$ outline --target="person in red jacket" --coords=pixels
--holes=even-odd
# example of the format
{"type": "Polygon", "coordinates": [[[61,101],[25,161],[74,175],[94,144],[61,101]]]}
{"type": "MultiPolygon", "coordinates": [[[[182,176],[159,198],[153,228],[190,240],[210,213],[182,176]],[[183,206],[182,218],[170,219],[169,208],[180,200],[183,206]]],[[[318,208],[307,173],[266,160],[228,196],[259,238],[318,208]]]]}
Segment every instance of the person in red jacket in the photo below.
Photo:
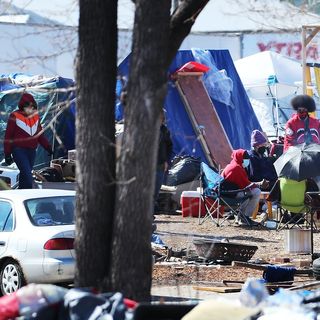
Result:
{"type": "MultiPolygon", "coordinates": [[[[247,217],[248,222],[252,225],[254,225],[254,223],[250,218],[255,210],[259,202],[260,198],[261,190],[259,189],[259,185],[263,186],[267,182],[265,181],[258,182],[252,183],[248,178],[247,173],[245,169],[250,163],[249,156],[246,150],[239,149],[233,151],[231,158],[232,158],[231,162],[226,166],[222,173],[223,178],[224,178],[226,183],[233,186],[232,190],[233,189],[247,189],[246,192],[242,191],[238,192],[236,196],[238,198],[242,198],[246,195],[249,195],[249,198],[242,203],[241,209],[242,213],[247,217]]],[[[245,223],[247,221],[241,221],[245,223]]]]}
{"type": "Polygon", "coordinates": [[[313,98],[307,95],[298,95],[292,99],[291,102],[293,109],[297,111],[287,122],[286,125],[284,143],[284,153],[291,146],[293,146],[304,143],[320,143],[320,124],[319,120],[309,115],[310,112],[314,112],[316,110],[316,106],[315,102],[313,98]]]}
{"type": "Polygon", "coordinates": [[[47,150],[50,155],[52,154],[52,147],[46,138],[43,134],[39,116],[37,110],[37,106],[36,102],[31,94],[24,93],[21,98],[18,105],[19,109],[11,113],[8,120],[4,140],[4,151],[6,164],[9,165],[15,162],[20,171],[19,180],[19,189],[31,189],[33,184],[32,171],[35,159],[36,152],[39,142],[43,148],[47,150]]]}

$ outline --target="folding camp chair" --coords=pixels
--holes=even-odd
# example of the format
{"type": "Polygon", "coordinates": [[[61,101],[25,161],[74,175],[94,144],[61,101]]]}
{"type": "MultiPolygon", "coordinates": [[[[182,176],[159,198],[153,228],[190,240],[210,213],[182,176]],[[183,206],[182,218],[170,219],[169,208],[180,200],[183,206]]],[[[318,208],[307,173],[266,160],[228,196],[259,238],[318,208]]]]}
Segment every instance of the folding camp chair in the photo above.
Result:
{"type": "Polygon", "coordinates": [[[279,222],[277,230],[281,230],[285,228],[291,229],[296,226],[301,229],[305,226],[310,227],[310,222],[308,219],[308,215],[310,212],[310,208],[305,205],[306,184],[306,180],[301,181],[297,181],[289,179],[283,178],[279,178],[280,188],[280,195],[281,200],[277,205],[278,216],[279,222]],[[289,219],[287,218],[289,213],[292,215],[289,219]]]}
{"type": "Polygon", "coordinates": [[[250,227],[251,223],[247,216],[242,213],[241,206],[251,197],[246,195],[240,199],[236,197],[239,192],[244,192],[244,195],[248,189],[225,190],[221,190],[221,183],[225,180],[222,176],[216,172],[206,164],[202,162],[200,168],[200,194],[199,217],[199,224],[203,223],[210,218],[217,227],[222,226],[224,222],[228,221],[232,218],[238,218],[250,227]],[[223,216],[220,214],[222,206],[228,209],[228,213],[223,216]],[[201,209],[203,203],[205,210],[205,215],[201,219],[201,209]]]}

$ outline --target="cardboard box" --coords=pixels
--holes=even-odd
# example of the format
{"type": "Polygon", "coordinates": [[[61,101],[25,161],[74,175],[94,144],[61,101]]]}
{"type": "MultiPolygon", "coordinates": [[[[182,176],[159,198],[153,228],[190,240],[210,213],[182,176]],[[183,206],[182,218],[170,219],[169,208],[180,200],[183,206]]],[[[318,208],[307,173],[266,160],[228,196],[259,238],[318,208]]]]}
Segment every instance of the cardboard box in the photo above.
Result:
{"type": "MultiPolygon", "coordinates": [[[[199,211],[200,193],[197,191],[183,191],[181,195],[181,199],[180,199],[182,210],[182,216],[185,217],[191,216],[194,217],[198,217],[199,215],[199,211]]],[[[201,202],[200,215],[201,217],[205,216],[206,212],[205,206],[202,200],[201,202]]],[[[209,208],[213,205],[214,201],[214,200],[206,198],[206,204],[209,208]]],[[[219,212],[220,212],[220,216],[221,218],[224,212],[224,208],[225,207],[221,206],[219,212]]],[[[217,212],[213,215],[213,217],[217,217],[217,212]]]]}

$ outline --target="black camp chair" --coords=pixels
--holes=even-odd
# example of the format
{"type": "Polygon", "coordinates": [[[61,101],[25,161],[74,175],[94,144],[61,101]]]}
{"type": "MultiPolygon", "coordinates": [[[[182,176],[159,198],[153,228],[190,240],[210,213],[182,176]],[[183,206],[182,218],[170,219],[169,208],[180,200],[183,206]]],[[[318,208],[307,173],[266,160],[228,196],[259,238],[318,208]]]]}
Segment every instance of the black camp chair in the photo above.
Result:
{"type": "Polygon", "coordinates": [[[238,220],[242,221],[248,226],[252,226],[251,220],[241,212],[241,207],[244,202],[250,198],[246,193],[251,185],[244,189],[222,190],[221,186],[224,178],[203,162],[201,163],[200,180],[200,188],[201,192],[200,195],[199,218],[199,224],[203,223],[210,218],[217,227],[222,226],[227,220],[231,225],[230,218],[238,218],[238,220]],[[228,213],[221,217],[220,210],[223,205],[228,211],[228,213]],[[204,217],[201,217],[201,209],[202,203],[204,203],[205,213],[204,217]],[[241,198],[236,198],[236,195],[240,192],[244,192],[245,196],[241,198]]]}

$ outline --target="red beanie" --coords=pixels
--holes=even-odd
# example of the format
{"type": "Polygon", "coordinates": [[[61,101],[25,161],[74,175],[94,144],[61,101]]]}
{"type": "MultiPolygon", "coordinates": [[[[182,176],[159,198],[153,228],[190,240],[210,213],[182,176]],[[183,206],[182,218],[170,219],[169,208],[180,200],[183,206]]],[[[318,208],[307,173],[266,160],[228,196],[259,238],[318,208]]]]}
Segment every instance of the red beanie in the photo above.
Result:
{"type": "Polygon", "coordinates": [[[34,98],[31,94],[27,93],[24,93],[21,98],[18,105],[19,109],[22,110],[27,104],[32,103],[35,107],[37,110],[37,104],[34,98]]]}

